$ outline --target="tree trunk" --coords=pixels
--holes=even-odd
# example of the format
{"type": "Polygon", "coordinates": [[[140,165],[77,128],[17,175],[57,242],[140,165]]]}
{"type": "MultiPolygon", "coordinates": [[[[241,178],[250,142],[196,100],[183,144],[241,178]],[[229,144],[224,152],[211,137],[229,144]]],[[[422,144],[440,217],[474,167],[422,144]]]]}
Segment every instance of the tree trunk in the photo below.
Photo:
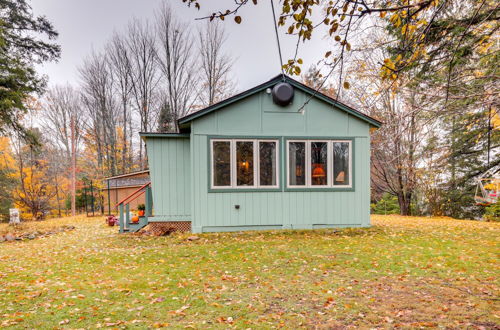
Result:
{"type": "Polygon", "coordinates": [[[76,215],[76,148],[75,129],[75,125],[74,114],[72,114],[71,121],[71,184],[70,182],[71,188],[71,215],[74,216],[76,215]]]}
{"type": "Polygon", "coordinates": [[[400,215],[407,216],[411,215],[411,193],[402,193],[398,195],[398,201],[400,209],[400,215]]]}

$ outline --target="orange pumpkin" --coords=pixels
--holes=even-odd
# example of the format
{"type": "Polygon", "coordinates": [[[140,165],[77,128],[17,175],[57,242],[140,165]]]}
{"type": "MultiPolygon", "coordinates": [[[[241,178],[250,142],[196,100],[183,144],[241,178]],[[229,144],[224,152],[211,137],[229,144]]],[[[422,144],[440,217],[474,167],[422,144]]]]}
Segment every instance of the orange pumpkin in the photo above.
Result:
{"type": "Polygon", "coordinates": [[[131,222],[134,223],[140,222],[139,221],[139,216],[135,216],[131,218],[131,222]]]}

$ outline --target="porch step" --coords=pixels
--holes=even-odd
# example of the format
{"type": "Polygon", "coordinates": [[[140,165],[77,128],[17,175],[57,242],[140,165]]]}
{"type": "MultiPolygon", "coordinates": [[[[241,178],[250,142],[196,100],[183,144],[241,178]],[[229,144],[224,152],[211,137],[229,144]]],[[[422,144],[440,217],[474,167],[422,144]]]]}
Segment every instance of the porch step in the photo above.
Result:
{"type": "Polygon", "coordinates": [[[123,232],[136,232],[138,231],[147,225],[149,222],[147,217],[140,217],[139,220],[139,222],[135,223],[129,223],[127,228],[124,228],[123,232]]]}

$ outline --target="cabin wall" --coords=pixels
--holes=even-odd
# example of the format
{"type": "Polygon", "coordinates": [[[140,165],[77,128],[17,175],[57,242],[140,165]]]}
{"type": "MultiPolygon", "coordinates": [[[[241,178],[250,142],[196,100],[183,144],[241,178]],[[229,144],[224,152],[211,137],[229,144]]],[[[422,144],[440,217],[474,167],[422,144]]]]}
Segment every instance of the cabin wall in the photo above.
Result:
{"type": "Polygon", "coordinates": [[[190,142],[189,138],[163,138],[147,137],[146,141],[152,186],[153,204],[153,213],[155,221],[191,221],[191,196],[190,155],[190,142]]]}
{"type": "Polygon", "coordinates": [[[284,108],[276,106],[272,101],[271,96],[264,91],[230,105],[222,109],[194,120],[191,125],[191,152],[192,228],[193,232],[224,231],[256,229],[302,228],[306,229],[349,226],[369,226],[370,182],[370,147],[369,124],[320,100],[313,99],[305,106],[303,115],[298,110],[308,99],[307,95],[297,90],[293,104],[284,108]],[[280,137],[281,160],[280,175],[281,191],[271,192],[209,192],[209,139],[214,136],[231,138],[232,136],[253,138],[264,137],[280,137]],[[353,172],[354,189],[350,191],[285,191],[285,141],[286,137],[299,137],[352,138],[354,155],[353,172]],[[234,205],[241,205],[238,210],[234,205]]]}

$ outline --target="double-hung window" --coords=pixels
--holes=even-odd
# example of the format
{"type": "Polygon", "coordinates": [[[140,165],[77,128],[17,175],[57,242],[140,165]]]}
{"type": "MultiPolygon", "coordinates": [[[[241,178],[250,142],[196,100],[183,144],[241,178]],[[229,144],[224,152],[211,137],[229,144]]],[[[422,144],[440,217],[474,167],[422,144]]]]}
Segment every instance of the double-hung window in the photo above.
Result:
{"type": "Polygon", "coordinates": [[[218,189],[230,188],[239,189],[250,188],[265,189],[279,188],[279,141],[274,139],[211,139],[211,189],[218,189]]]}
{"type": "Polygon", "coordinates": [[[319,140],[287,140],[287,167],[288,171],[287,180],[287,188],[352,188],[352,140],[319,140]]]}

